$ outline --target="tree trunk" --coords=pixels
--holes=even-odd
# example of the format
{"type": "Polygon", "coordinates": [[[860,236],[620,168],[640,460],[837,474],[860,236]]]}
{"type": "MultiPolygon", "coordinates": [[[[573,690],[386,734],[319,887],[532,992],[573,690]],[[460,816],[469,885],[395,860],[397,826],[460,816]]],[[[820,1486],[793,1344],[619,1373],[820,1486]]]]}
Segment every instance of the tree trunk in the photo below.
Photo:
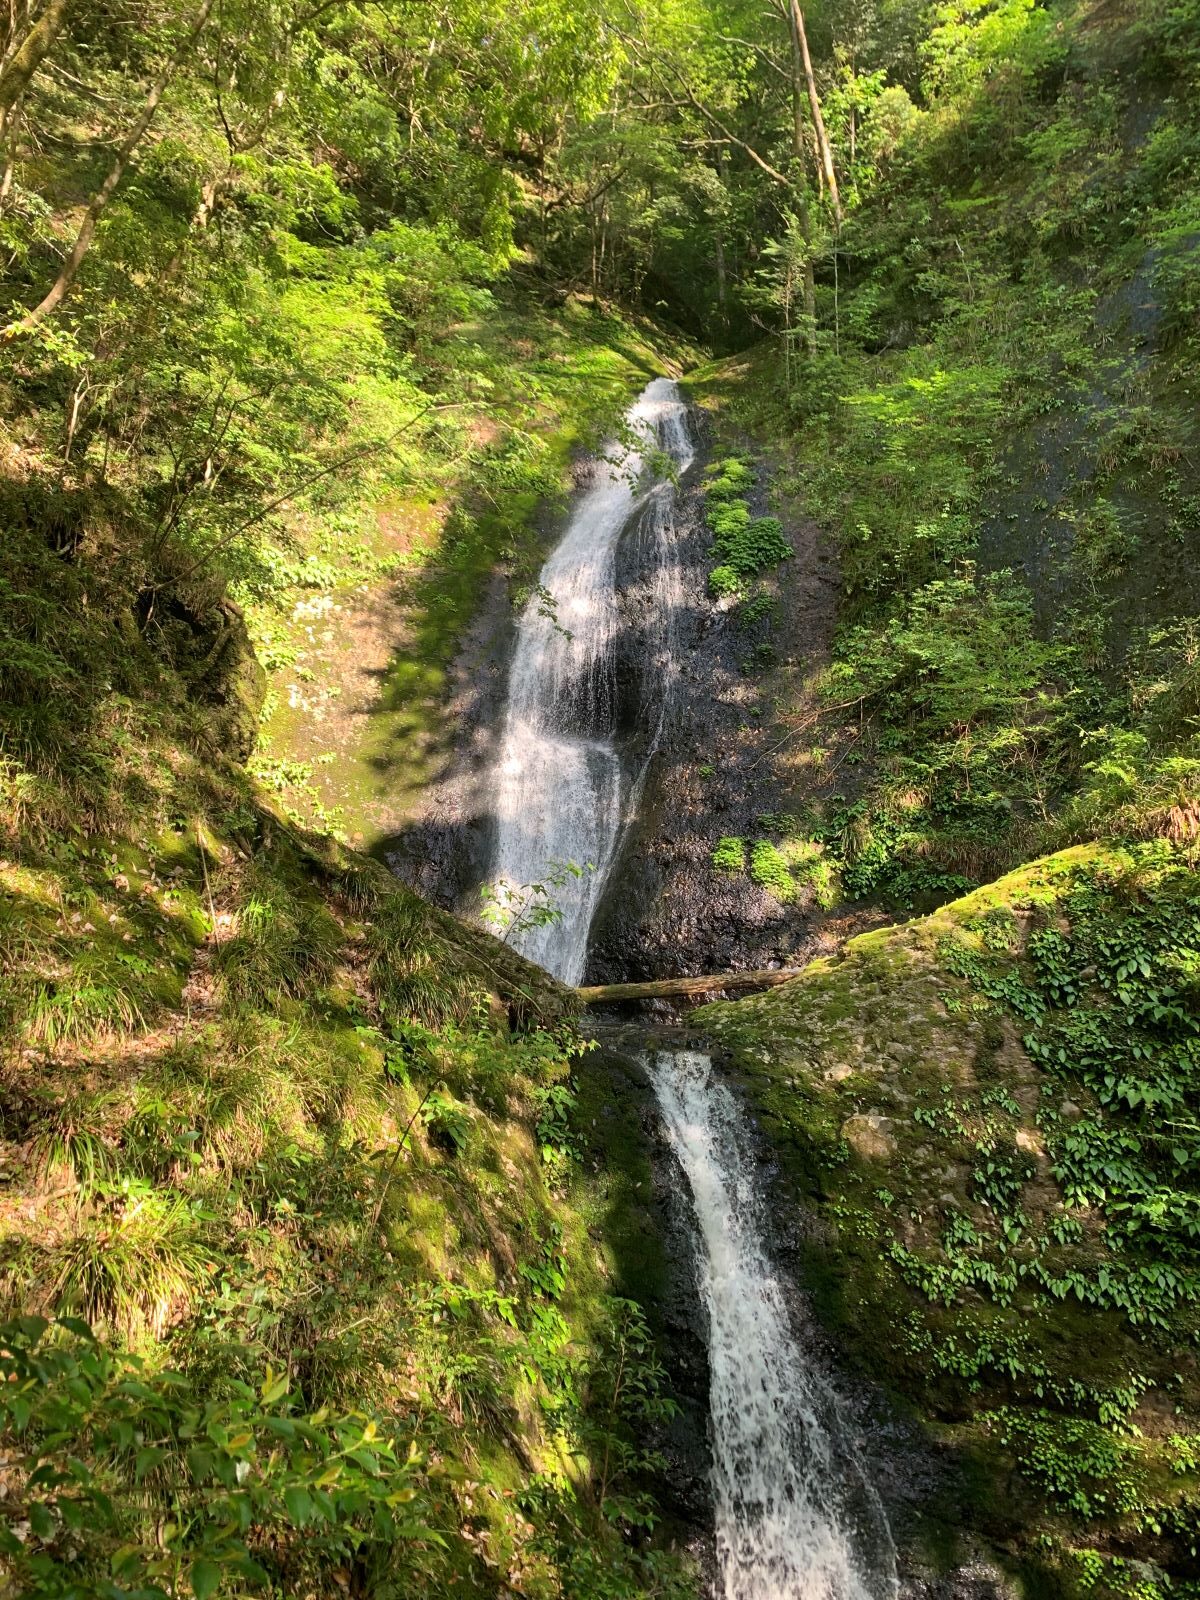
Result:
{"type": "Polygon", "coordinates": [[[802,58],[798,39],[794,27],[791,31],[793,59],[792,101],[793,105],[793,159],[799,224],[805,247],[805,257],[802,278],[802,289],[805,323],[804,335],[806,348],[810,358],[816,354],[816,326],[815,285],[813,261],[813,235],[807,191],[806,164],[806,132],[804,123],[801,87],[802,58]]]}
{"type": "Polygon", "coordinates": [[[214,0],[203,0],[190,32],[149,92],[140,114],[126,136],[103,183],[90,203],[74,243],[54,284],[40,303],[8,331],[27,331],[57,309],[70,292],[83,260],[93,240],[98,223],[127,168],[133,154],[150,126],[162,97],[183,58],[197,42],[213,7],[214,0]]]}
{"type": "Polygon", "coordinates": [[[23,106],[23,97],[19,97],[12,105],[0,113],[0,149],[3,153],[3,174],[0,178],[0,215],[6,208],[14,177],[19,133],[23,106]]]}
{"type": "Polygon", "coordinates": [[[621,983],[576,988],[575,994],[583,1005],[592,1005],[623,1001],[684,997],[715,992],[740,992],[776,986],[799,976],[801,969],[769,969],[640,982],[621,983]]]}
{"type": "Polygon", "coordinates": [[[0,115],[6,117],[24,92],[64,25],[70,0],[49,0],[48,5],[5,66],[0,77],[0,115]]]}
{"type": "MultiPolygon", "coordinates": [[[[715,265],[718,314],[723,328],[728,325],[727,297],[727,271],[724,234],[724,215],[717,218],[715,242],[715,265]]],[[[723,146],[718,152],[716,160],[716,173],[720,186],[724,191],[725,150],[723,146]]]]}
{"type": "Polygon", "coordinates": [[[830,196],[838,224],[843,218],[831,148],[823,119],[807,40],[803,14],[798,0],[790,0],[790,14],[794,41],[799,45],[812,120],[817,139],[822,171],[830,196]]]}

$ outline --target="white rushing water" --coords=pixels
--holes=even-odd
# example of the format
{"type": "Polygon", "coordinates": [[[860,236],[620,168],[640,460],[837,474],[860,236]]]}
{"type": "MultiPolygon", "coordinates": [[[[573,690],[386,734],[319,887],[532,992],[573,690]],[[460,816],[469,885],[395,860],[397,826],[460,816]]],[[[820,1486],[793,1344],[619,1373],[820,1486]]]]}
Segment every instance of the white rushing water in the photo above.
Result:
{"type": "MultiPolygon", "coordinates": [[[[516,927],[511,943],[570,984],[583,976],[589,928],[614,856],[623,821],[636,801],[642,771],[625,773],[617,751],[615,654],[621,620],[616,587],[618,541],[636,517],[640,534],[651,539],[653,621],[646,638],[647,665],[669,672],[672,623],[679,600],[678,564],[673,557],[676,495],[673,481],[653,473],[652,451],[660,452],[682,472],[693,458],[685,407],[672,380],[655,379],[626,415],[634,440],[599,469],[595,484],[579,499],[566,532],[540,572],[539,587],[520,619],[494,794],[498,826],[492,879],[508,888],[512,909],[546,904],[529,886],[550,884],[547,898],[559,914],[558,922],[516,927]],[[577,878],[563,869],[583,869],[577,878]]],[[[665,680],[656,696],[659,731],[668,693],[665,680]]]]}
{"type": "Polygon", "coordinates": [[[840,1422],[835,1398],[792,1335],[788,1311],[763,1243],[753,1174],[754,1157],[736,1098],[714,1075],[709,1057],[693,1051],[659,1051],[646,1062],[672,1146],[688,1181],[696,1224],[700,1283],[708,1322],[714,1502],[721,1600],[890,1600],[898,1591],[894,1549],[884,1511],[840,1422]]]}
{"type": "MultiPolygon", "coordinates": [[[[510,887],[517,908],[533,884],[548,884],[558,921],[513,927],[512,940],[525,954],[571,984],[583,977],[589,930],[627,818],[635,811],[650,758],[663,734],[674,669],[675,623],[682,602],[674,483],[653,469],[655,449],[684,471],[693,455],[684,406],[674,382],[652,381],[627,416],[634,438],[579,500],[566,532],[542,569],[539,587],[520,620],[493,796],[499,823],[492,878],[510,887]],[[636,626],[640,703],[626,748],[640,752],[623,763],[617,741],[617,656],[623,619],[617,588],[618,548],[628,536],[644,603],[636,626]],[[590,869],[563,879],[556,863],[590,869]]],[[[670,1138],[691,1192],[709,1340],[713,1479],[719,1571],[718,1600],[893,1600],[897,1587],[894,1552],[885,1517],[841,1425],[833,1396],[796,1341],[762,1238],[753,1181],[754,1159],[733,1094],[714,1077],[708,1056],[686,1051],[660,1051],[646,1063],[670,1138]]]]}

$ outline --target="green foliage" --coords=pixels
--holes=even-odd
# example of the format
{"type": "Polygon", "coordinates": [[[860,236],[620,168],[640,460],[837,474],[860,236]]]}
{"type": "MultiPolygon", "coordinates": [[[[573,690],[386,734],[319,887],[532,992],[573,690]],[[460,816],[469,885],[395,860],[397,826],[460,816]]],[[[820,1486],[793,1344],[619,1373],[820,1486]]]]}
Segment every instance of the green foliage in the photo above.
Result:
{"type": "Polygon", "coordinates": [[[573,1446],[601,1465],[589,1493],[583,1494],[565,1478],[543,1474],[523,1496],[525,1508],[540,1528],[537,1545],[549,1553],[564,1576],[565,1593],[586,1595],[589,1600],[636,1600],[645,1593],[661,1594],[668,1600],[686,1600],[693,1577],[641,1542],[657,1523],[657,1510],[644,1485],[663,1466],[653,1442],[677,1411],[664,1392],[664,1373],[642,1311],[633,1301],[615,1298],[608,1302],[594,1362],[572,1368],[561,1413],[562,1425],[573,1446]],[[601,1561],[592,1530],[597,1523],[621,1530],[625,1541],[601,1561]]]}
{"type": "Polygon", "coordinates": [[[713,516],[710,520],[714,536],[714,547],[730,568],[743,578],[752,576],[788,558],[794,552],[783,535],[780,522],[774,517],[753,518],[745,521],[735,517],[721,518],[713,516]]]}
{"type": "Polygon", "coordinates": [[[710,464],[705,473],[705,493],[708,500],[715,502],[737,502],[754,484],[754,470],[743,457],[730,455],[710,464]]]}
{"type": "Polygon", "coordinates": [[[751,879],[781,903],[790,903],[807,891],[815,903],[830,910],[840,897],[840,887],[835,866],[821,843],[795,835],[796,819],[764,817],[758,819],[761,825],[772,827],[784,836],[779,844],[765,838],[754,840],[747,852],[747,841],[739,838],[721,839],[712,854],[713,866],[724,872],[749,872],[751,879]]]}
{"type": "Polygon", "coordinates": [[[545,880],[518,886],[505,881],[494,884],[485,884],[480,891],[483,906],[481,918],[507,941],[518,931],[553,925],[561,921],[563,913],[556,900],[565,886],[594,870],[593,864],[580,865],[573,862],[548,862],[545,880]]]}
{"type": "Polygon", "coordinates": [[[181,1371],[156,1370],[137,1357],[97,1342],[83,1322],[27,1318],[0,1331],[0,1416],[10,1449],[9,1470],[22,1495],[23,1526],[0,1529],[0,1554],[10,1579],[28,1596],[140,1593],[165,1600],[187,1585],[198,1599],[236,1587],[303,1582],[305,1573],[349,1558],[364,1563],[380,1586],[395,1584],[414,1561],[423,1564],[414,1541],[441,1543],[422,1492],[423,1462],[393,1418],[357,1414],[308,1413],[289,1399],[290,1378],[274,1371],[201,1389],[181,1371]]]}
{"type": "Polygon", "coordinates": [[[460,1155],[466,1149],[470,1128],[470,1117],[466,1109],[447,1092],[439,1089],[427,1094],[422,1106],[421,1117],[431,1134],[453,1154],[460,1155]]]}
{"type": "Polygon", "coordinates": [[[311,993],[329,979],[342,941],[342,929],[317,897],[299,897],[272,875],[266,874],[261,882],[249,881],[232,938],[221,939],[217,960],[223,985],[232,1003],[261,1003],[284,996],[296,997],[311,993]]]}
{"type": "MultiPolygon", "coordinates": [[[[578,1433],[572,1491],[590,1506],[590,1483],[612,1469],[591,1455],[592,1402],[580,1377],[605,1325],[606,1279],[583,1219],[595,1167],[575,1115],[574,1074],[584,1046],[563,1025],[552,987],[500,943],[434,912],[382,869],[304,837],[248,802],[232,776],[226,788],[182,787],[163,803],[211,808],[139,842],[24,837],[0,865],[0,978],[11,1029],[4,1042],[29,1040],[38,994],[51,973],[58,993],[87,973],[98,948],[154,997],[154,1015],[111,1018],[100,1073],[80,1069],[96,1056],[89,1038],[57,1036],[52,1050],[23,1043],[0,1059],[7,1105],[29,1140],[12,1178],[28,1202],[0,1251],[0,1295],[7,1315],[85,1316],[96,1331],[38,1320],[4,1329],[0,1443],[28,1510],[0,1551],[0,1571],[21,1593],[324,1591],[353,1564],[376,1593],[454,1593],[476,1573],[478,1528],[503,1553],[530,1546],[513,1490],[530,1488],[530,1453],[554,1462],[578,1433]],[[20,1066],[20,1049],[45,1050],[36,1086],[20,1066]],[[516,1034],[496,1029],[496,1011],[543,1026],[516,1034]]],[[[623,1530],[630,1523],[588,1513],[572,1551],[547,1535],[523,1558],[526,1579],[553,1592],[567,1569],[627,1570],[631,1596],[645,1573],[681,1585],[679,1561],[658,1547],[622,1556],[623,1530]]],[[[607,1499],[653,1523],[657,1467],[643,1438],[636,1483],[625,1484],[625,1455],[607,1499]]]]}
{"type": "Polygon", "coordinates": [[[915,898],[946,897],[1001,869],[1026,848],[1033,828],[1041,820],[1055,765],[1066,767],[1070,748],[1063,717],[1068,705],[1056,680],[1073,664],[1070,651],[1036,638],[1028,596],[1006,573],[979,577],[969,566],[959,575],[936,581],[919,590],[886,626],[862,624],[843,635],[828,681],[827,699],[836,705],[868,708],[875,714],[877,766],[865,795],[830,808],[819,835],[834,854],[847,890],[855,895],[882,894],[911,906],[915,898]]]}
{"type": "Polygon", "coordinates": [[[727,565],[719,565],[710,571],[708,581],[710,591],[716,598],[721,599],[741,595],[743,587],[743,578],[734,567],[727,565]]]}
{"type": "Polygon", "coordinates": [[[754,471],[740,456],[730,456],[717,461],[708,470],[704,484],[706,521],[712,536],[714,552],[720,559],[709,575],[709,589],[717,599],[741,595],[744,591],[746,580],[778,564],[793,553],[779,522],[775,517],[752,517],[745,494],[754,484],[754,471]]]}
{"type": "Polygon", "coordinates": [[[768,840],[760,840],[755,843],[751,852],[750,875],[755,882],[766,889],[775,898],[785,903],[795,897],[796,889],[787,861],[779,849],[768,840]]]}
{"type": "Polygon", "coordinates": [[[537,1112],[536,1135],[543,1162],[553,1171],[562,1174],[580,1155],[579,1140],[573,1123],[578,1107],[578,1099],[574,1087],[568,1083],[554,1083],[534,1090],[534,1102],[537,1112]]]}

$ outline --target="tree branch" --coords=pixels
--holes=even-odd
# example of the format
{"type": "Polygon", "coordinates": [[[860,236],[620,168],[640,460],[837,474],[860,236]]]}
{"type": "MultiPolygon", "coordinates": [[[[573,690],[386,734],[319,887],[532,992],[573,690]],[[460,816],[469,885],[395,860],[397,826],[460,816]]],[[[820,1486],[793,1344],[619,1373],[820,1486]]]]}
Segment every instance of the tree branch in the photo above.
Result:
{"type": "Polygon", "coordinates": [[[4,329],[5,337],[29,331],[60,305],[69,293],[93,239],[99,220],[124,174],[132,155],[150,126],[162,97],[187,52],[194,46],[207,22],[215,0],[203,0],[190,31],[150,90],[140,113],[118,150],[111,169],[88,207],[74,243],[64,262],[57,279],[40,303],[17,322],[4,329]]]}
{"type": "Polygon", "coordinates": [[[45,10],[5,65],[0,76],[0,112],[8,113],[24,92],[64,25],[70,0],[51,0],[45,10]]]}
{"type": "MultiPolygon", "coordinates": [[[[731,144],[742,150],[760,169],[778,185],[790,191],[793,186],[791,180],[771,164],[750,145],[739,137],[708,107],[697,97],[681,74],[673,74],[687,102],[731,144]]],[[[665,70],[659,54],[614,26],[614,30],[633,52],[649,60],[653,70],[661,73],[665,70]]]]}
{"type": "Polygon", "coordinates": [[[152,597],[187,580],[211,561],[214,556],[251,528],[266,519],[275,510],[297,495],[306,492],[315,484],[343,469],[354,461],[382,451],[431,412],[441,412],[461,408],[466,402],[438,405],[430,404],[386,438],[351,450],[334,462],[275,497],[252,516],[219,539],[184,572],[152,586],[150,592],[152,597]]]}

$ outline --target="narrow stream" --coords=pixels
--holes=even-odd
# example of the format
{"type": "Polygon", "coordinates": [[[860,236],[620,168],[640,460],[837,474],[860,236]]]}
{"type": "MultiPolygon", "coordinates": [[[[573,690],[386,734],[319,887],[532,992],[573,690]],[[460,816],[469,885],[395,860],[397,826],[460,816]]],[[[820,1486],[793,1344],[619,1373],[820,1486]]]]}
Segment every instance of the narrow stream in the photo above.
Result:
{"type": "MultiPolygon", "coordinates": [[[[663,731],[672,688],[674,621],[683,598],[676,552],[676,477],[694,459],[685,407],[673,382],[657,378],[626,416],[635,442],[615,455],[580,501],[520,621],[495,790],[499,824],[492,876],[519,892],[552,876],[556,862],[587,868],[552,888],[559,920],[516,930],[513,941],[527,955],[572,985],[584,976],[589,929],[617,851],[623,826],[636,809],[646,770],[663,731]],[[627,529],[640,538],[653,598],[637,644],[642,667],[640,756],[623,764],[618,735],[616,657],[622,619],[617,586],[617,553],[627,529]]],[[[891,1600],[897,1591],[895,1554],[885,1515],[839,1419],[835,1398],[793,1335],[788,1310],[763,1242],[752,1149],[737,1101],[702,1053],[659,1049],[644,1059],[666,1130],[691,1194],[698,1273],[708,1327],[712,1472],[718,1565],[717,1600],[891,1600]]]]}

